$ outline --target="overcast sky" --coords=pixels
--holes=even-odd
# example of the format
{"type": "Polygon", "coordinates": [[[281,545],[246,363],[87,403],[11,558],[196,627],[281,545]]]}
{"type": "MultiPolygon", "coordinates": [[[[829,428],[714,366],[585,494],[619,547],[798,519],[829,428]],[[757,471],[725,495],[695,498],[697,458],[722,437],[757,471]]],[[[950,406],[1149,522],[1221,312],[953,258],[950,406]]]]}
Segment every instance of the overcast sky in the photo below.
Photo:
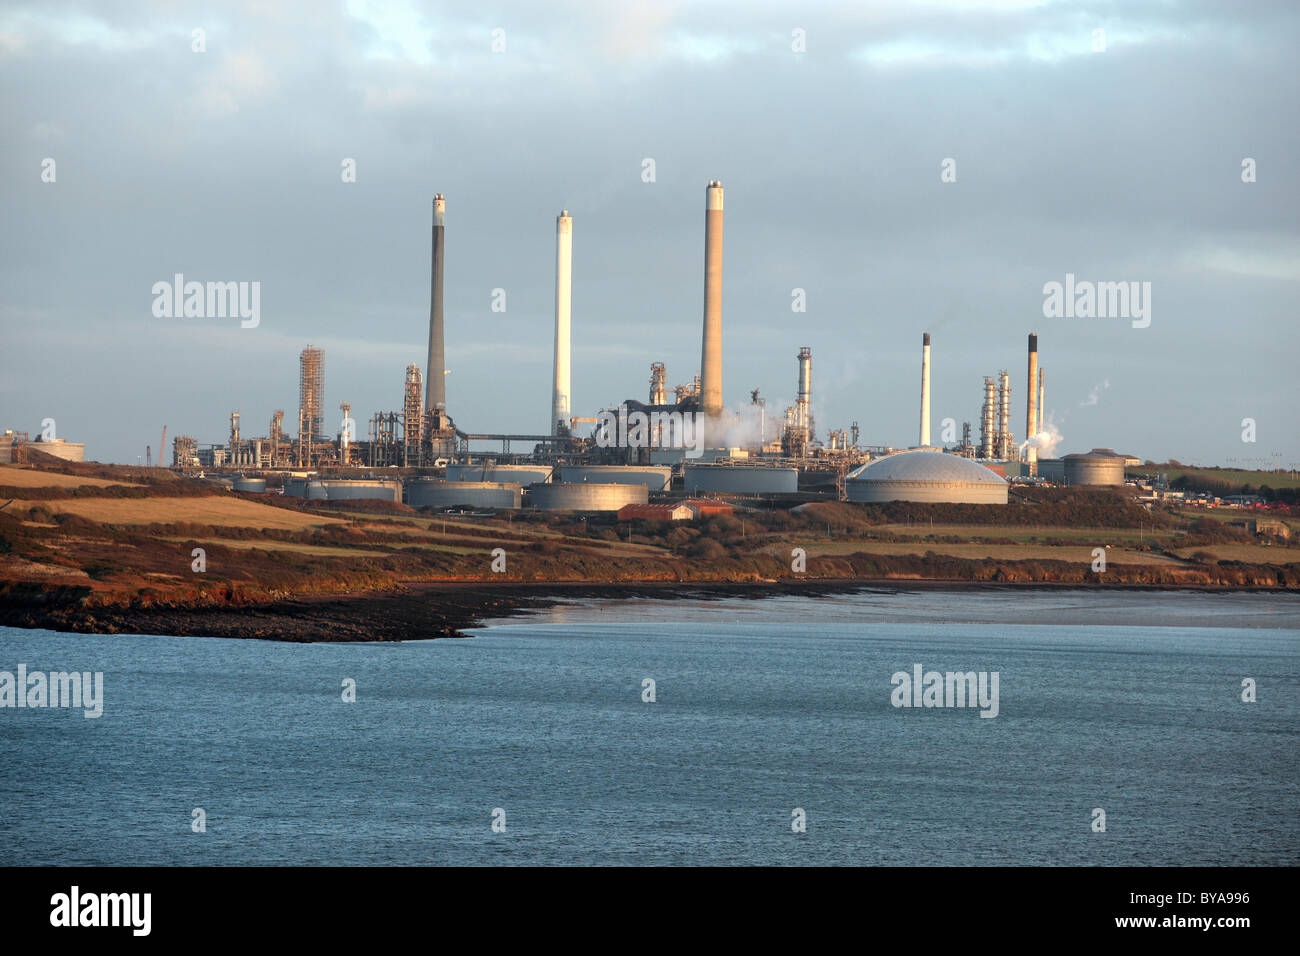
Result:
{"type": "Polygon", "coordinates": [[[4,220],[0,264],[0,426],[38,433],[45,417],[95,459],[134,462],[162,431],[224,442],[230,410],[242,411],[244,436],[264,435],[275,408],[297,422],[297,353],[309,343],[325,349],[326,429],[337,429],[338,403],[350,400],[362,434],[371,412],[399,408],[405,366],[426,360],[431,195],[447,195],[446,303],[448,408],[462,430],[540,433],[549,423],[556,213],[574,215],[573,406],[579,416],[647,392],[650,362],[665,361],[670,385],[691,380],[700,362],[705,184],[725,184],[724,401],[737,407],[758,387],[775,413],[795,399],[798,348],[811,346],[818,431],[860,423],[863,444],[915,444],[921,332],[933,333],[933,431],[948,417],[978,429],[983,376],[1012,372],[1014,434],[1024,437],[1025,334],[1038,331],[1049,415],[1063,433],[1063,453],[1105,446],[1147,458],[1213,464],[1278,457],[1284,467],[1300,462],[1297,294],[1300,290],[1300,6],[1292,2],[985,2],[865,3],[345,2],[4,2],[0,13],[0,211],[4,220]],[[237,319],[154,317],[152,287],[178,273],[188,280],[261,282],[261,324],[244,330],[237,319]],[[1079,280],[1151,282],[1150,327],[1122,318],[1045,318],[1043,286],[1073,273],[1079,280]],[[791,311],[793,289],[805,289],[807,312],[791,311]],[[1257,442],[1242,442],[1244,418],[1257,422],[1257,442]],[[495,288],[506,290],[506,312],[490,311],[495,288]],[[946,158],[955,160],[956,182],[940,181],[946,158]],[[343,160],[355,160],[356,182],[343,182],[343,160]],[[1256,182],[1242,182],[1245,159],[1254,159],[1256,182]]]}

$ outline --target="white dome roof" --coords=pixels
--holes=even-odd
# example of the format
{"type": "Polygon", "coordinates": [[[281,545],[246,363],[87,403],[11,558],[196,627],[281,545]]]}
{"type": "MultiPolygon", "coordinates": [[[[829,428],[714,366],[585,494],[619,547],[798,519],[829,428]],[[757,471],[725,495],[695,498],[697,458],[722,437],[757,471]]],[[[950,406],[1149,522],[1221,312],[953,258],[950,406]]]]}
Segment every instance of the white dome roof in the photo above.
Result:
{"type": "Polygon", "coordinates": [[[845,479],[849,481],[882,482],[895,481],[918,482],[960,482],[997,485],[1006,484],[1005,480],[990,469],[972,460],[947,453],[930,451],[906,451],[893,454],[868,463],[853,471],[845,479]]]}

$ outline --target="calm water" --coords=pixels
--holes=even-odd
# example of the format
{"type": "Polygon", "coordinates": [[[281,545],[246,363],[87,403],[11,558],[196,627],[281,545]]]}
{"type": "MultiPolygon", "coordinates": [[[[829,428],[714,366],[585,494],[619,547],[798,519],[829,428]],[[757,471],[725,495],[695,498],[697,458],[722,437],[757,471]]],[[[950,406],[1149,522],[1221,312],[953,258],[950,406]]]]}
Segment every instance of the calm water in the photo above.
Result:
{"type": "Polygon", "coordinates": [[[0,669],[103,671],[106,701],[101,719],[84,719],[79,710],[0,709],[0,864],[563,863],[722,864],[1294,864],[1300,844],[1300,599],[1285,596],[982,591],[702,602],[601,601],[572,606],[478,630],[470,640],[360,645],[288,645],[218,639],[70,635],[0,628],[0,669]],[[982,720],[975,709],[903,709],[890,706],[891,675],[920,663],[928,670],[999,671],[999,717],[982,720]],[[1258,703],[1240,702],[1242,678],[1258,681],[1258,703]],[[191,833],[191,810],[206,810],[207,833],[191,833]],[[1091,833],[1092,808],[1105,809],[1107,833],[1091,833]],[[806,811],[807,833],[791,832],[792,809],[806,811]],[[357,703],[341,701],[343,679],[356,680],[357,703]],[[490,829],[494,808],[505,810],[506,833],[490,829]],[[656,702],[641,701],[646,677],[656,681],[656,702]]]}

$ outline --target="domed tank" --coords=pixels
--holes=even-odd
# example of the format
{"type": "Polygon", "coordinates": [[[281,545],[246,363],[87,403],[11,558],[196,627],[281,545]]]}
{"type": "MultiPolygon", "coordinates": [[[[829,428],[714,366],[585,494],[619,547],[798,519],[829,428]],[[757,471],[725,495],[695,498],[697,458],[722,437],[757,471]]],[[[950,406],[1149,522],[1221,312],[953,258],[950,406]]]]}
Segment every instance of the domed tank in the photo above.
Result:
{"type": "Polygon", "coordinates": [[[923,451],[905,451],[880,458],[860,467],[846,476],[845,484],[847,500],[859,502],[876,502],[905,501],[927,503],[961,503],[1006,504],[1008,497],[1008,483],[1004,478],[973,460],[941,452],[923,451]]]}

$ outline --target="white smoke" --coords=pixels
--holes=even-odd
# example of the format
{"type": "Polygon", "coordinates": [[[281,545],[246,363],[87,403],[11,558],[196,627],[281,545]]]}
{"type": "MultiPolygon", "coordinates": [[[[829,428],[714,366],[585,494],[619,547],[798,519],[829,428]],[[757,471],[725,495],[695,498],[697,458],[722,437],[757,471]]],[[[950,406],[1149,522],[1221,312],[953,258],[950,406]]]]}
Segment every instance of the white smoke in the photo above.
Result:
{"type": "Polygon", "coordinates": [[[765,410],[753,403],[734,408],[725,408],[717,421],[706,421],[704,428],[705,447],[737,447],[758,449],[765,429],[767,442],[779,437],[783,421],[783,415],[780,411],[775,414],[770,406],[765,410]]]}
{"type": "Polygon", "coordinates": [[[1079,407],[1088,407],[1098,405],[1101,391],[1110,388],[1110,381],[1107,379],[1101,383],[1093,386],[1085,400],[1081,402],[1079,407]]]}
{"type": "Polygon", "coordinates": [[[1022,454],[1029,448],[1035,448],[1039,459],[1057,457],[1056,450],[1064,437],[1051,416],[1046,416],[1044,420],[1039,423],[1039,430],[1037,434],[1020,445],[1020,450],[1022,454]]]}

